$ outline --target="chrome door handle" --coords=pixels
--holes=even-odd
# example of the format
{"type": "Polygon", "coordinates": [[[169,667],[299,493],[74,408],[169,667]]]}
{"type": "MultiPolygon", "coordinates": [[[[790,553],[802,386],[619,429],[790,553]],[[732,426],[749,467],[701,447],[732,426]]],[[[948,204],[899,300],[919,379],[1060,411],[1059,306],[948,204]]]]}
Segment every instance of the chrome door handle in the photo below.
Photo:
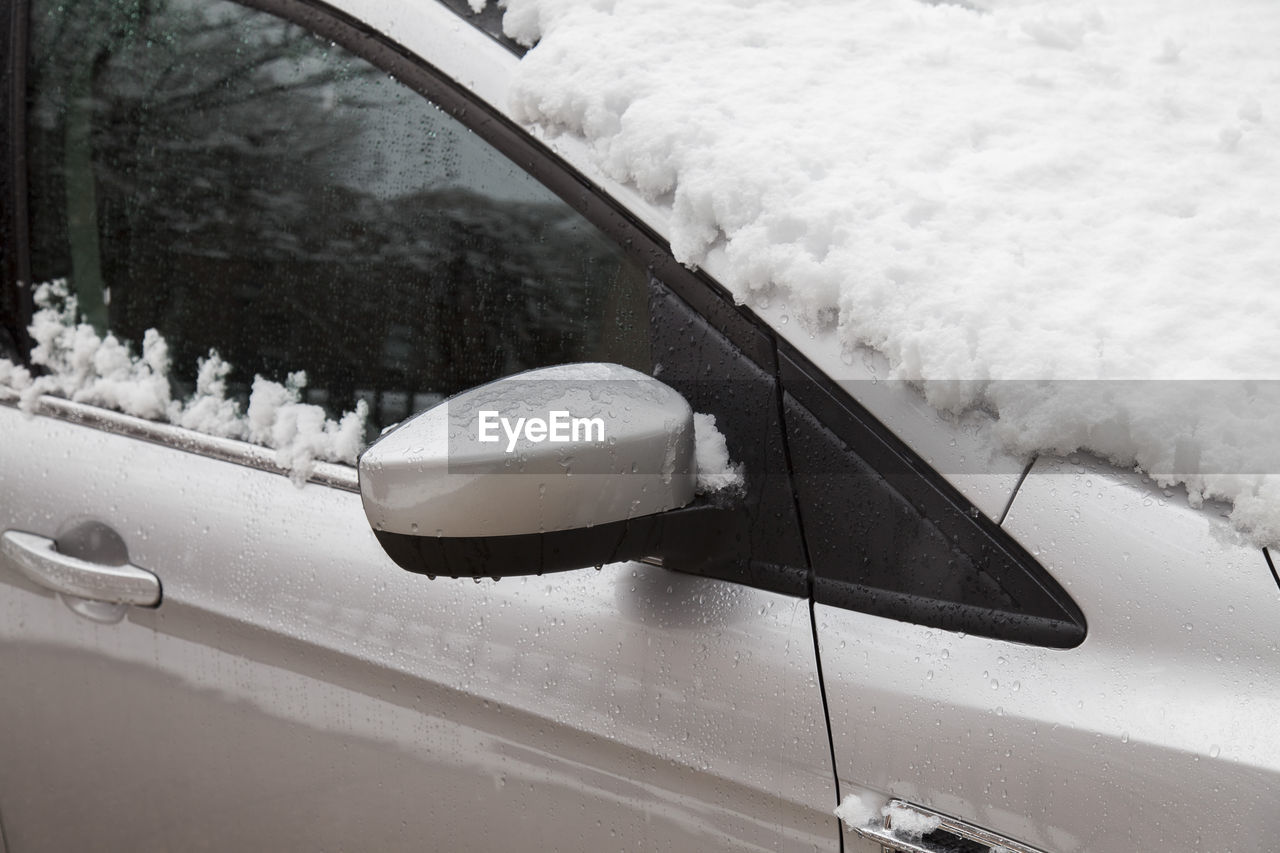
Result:
{"type": "Polygon", "coordinates": [[[155,574],[130,564],[112,565],[87,561],[58,552],[52,539],[21,531],[7,530],[0,539],[0,553],[34,583],[53,591],[89,600],[148,607],[158,605],[161,598],[160,581],[155,574]]]}
{"type": "MultiPolygon", "coordinates": [[[[894,799],[889,802],[890,807],[912,812],[918,817],[937,822],[937,829],[947,834],[985,845],[994,851],[999,850],[1008,853],[1043,853],[1043,851],[925,807],[894,799]]],[[[859,835],[880,844],[884,853],[940,853],[946,848],[918,836],[910,837],[895,833],[890,820],[887,816],[881,826],[874,823],[852,829],[859,835]]]]}

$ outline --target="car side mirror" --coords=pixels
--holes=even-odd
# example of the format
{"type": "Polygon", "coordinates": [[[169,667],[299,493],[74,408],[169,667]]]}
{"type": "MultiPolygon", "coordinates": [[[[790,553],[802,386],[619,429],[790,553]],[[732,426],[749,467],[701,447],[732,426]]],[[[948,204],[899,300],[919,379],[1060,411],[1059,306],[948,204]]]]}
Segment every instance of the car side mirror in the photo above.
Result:
{"type": "Polygon", "coordinates": [[[616,364],[586,363],[531,370],[463,392],[387,431],[359,459],[360,490],[366,516],[384,550],[401,568],[434,576],[497,577],[565,570],[646,557],[701,561],[716,559],[717,530],[729,531],[734,521],[724,508],[695,502],[696,472],[693,410],[679,393],[650,376],[616,364]]]}

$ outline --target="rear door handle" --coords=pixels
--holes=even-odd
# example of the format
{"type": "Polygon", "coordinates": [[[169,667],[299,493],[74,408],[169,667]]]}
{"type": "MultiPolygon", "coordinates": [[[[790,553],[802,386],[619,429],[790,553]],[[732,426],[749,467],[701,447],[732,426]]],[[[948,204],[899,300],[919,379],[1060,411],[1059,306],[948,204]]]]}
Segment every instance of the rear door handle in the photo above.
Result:
{"type": "Polygon", "coordinates": [[[0,539],[0,553],[31,581],[49,590],[89,600],[148,607],[157,606],[161,599],[160,581],[155,574],[130,564],[112,565],[88,561],[57,552],[53,540],[27,532],[7,530],[0,539]]]}

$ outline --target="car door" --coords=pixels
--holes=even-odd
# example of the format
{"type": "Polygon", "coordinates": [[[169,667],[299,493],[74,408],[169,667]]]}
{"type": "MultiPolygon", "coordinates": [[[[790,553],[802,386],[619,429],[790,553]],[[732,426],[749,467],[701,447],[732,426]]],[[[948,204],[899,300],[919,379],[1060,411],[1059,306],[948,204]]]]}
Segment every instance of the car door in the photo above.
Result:
{"type": "Polygon", "coordinates": [[[1280,764],[1272,723],[1280,696],[1268,663],[1274,656],[1278,590],[1263,553],[1228,530],[1220,506],[1197,509],[1138,475],[1087,457],[1040,459],[1031,467],[1003,518],[991,519],[970,508],[962,496],[794,351],[783,354],[786,415],[799,501],[815,575],[815,619],[839,779],[851,825],[871,832],[845,834],[850,849],[987,849],[1074,851],[1270,849],[1278,826],[1274,799],[1280,764]],[[890,797],[920,811],[896,813],[934,833],[897,836],[886,830],[879,810],[890,797]]]}
{"type": "Polygon", "coordinates": [[[6,392],[0,415],[0,527],[7,535],[0,580],[0,812],[8,851],[84,849],[834,849],[833,783],[799,537],[782,450],[770,342],[689,275],[674,283],[649,271],[673,268],[600,200],[584,203],[584,185],[424,62],[325,6],[273,1],[266,12],[231,3],[31,2],[18,8],[28,34],[15,74],[25,81],[25,171],[16,174],[13,305],[34,299],[18,282],[62,282],[38,289],[33,362],[51,367],[43,387],[71,399],[6,392]],[[362,512],[347,436],[367,412],[365,438],[451,393],[528,367],[582,360],[612,361],[660,373],[700,410],[715,414],[748,478],[744,505],[754,521],[747,555],[708,578],[641,563],[497,581],[430,580],[399,570],[382,552],[362,512]],[[21,566],[75,557],[114,594],[123,563],[159,597],[130,606],[96,601],[21,566]],[[526,164],[630,245],[629,252],[513,162],[526,164]]]}

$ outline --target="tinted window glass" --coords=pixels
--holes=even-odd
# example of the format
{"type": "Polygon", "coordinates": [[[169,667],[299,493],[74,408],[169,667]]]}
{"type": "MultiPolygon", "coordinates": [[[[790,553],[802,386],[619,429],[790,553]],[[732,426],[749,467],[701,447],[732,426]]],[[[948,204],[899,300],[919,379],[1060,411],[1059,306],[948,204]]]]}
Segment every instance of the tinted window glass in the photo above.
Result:
{"type": "Polygon", "coordinates": [[[152,326],[167,338],[173,359],[172,379],[180,393],[194,384],[197,359],[213,349],[233,365],[232,390],[245,395],[256,373],[281,381],[289,370],[308,374],[307,399],[336,412],[368,399],[374,428],[396,421],[441,397],[522,369],[572,361],[606,360],[649,371],[645,276],[583,218],[442,110],[360,59],[288,22],[226,2],[111,0],[34,1],[28,114],[33,279],[68,278],[85,316],[97,327],[137,343],[152,326]]]}
{"type": "Polygon", "coordinates": [[[784,409],[795,492],[814,575],[815,601],[943,629],[1054,647],[1076,647],[1085,637],[1085,618],[1068,595],[1031,556],[968,504],[920,459],[846,395],[831,393],[812,378],[819,373],[793,353],[784,352],[781,359],[784,409]]]}

